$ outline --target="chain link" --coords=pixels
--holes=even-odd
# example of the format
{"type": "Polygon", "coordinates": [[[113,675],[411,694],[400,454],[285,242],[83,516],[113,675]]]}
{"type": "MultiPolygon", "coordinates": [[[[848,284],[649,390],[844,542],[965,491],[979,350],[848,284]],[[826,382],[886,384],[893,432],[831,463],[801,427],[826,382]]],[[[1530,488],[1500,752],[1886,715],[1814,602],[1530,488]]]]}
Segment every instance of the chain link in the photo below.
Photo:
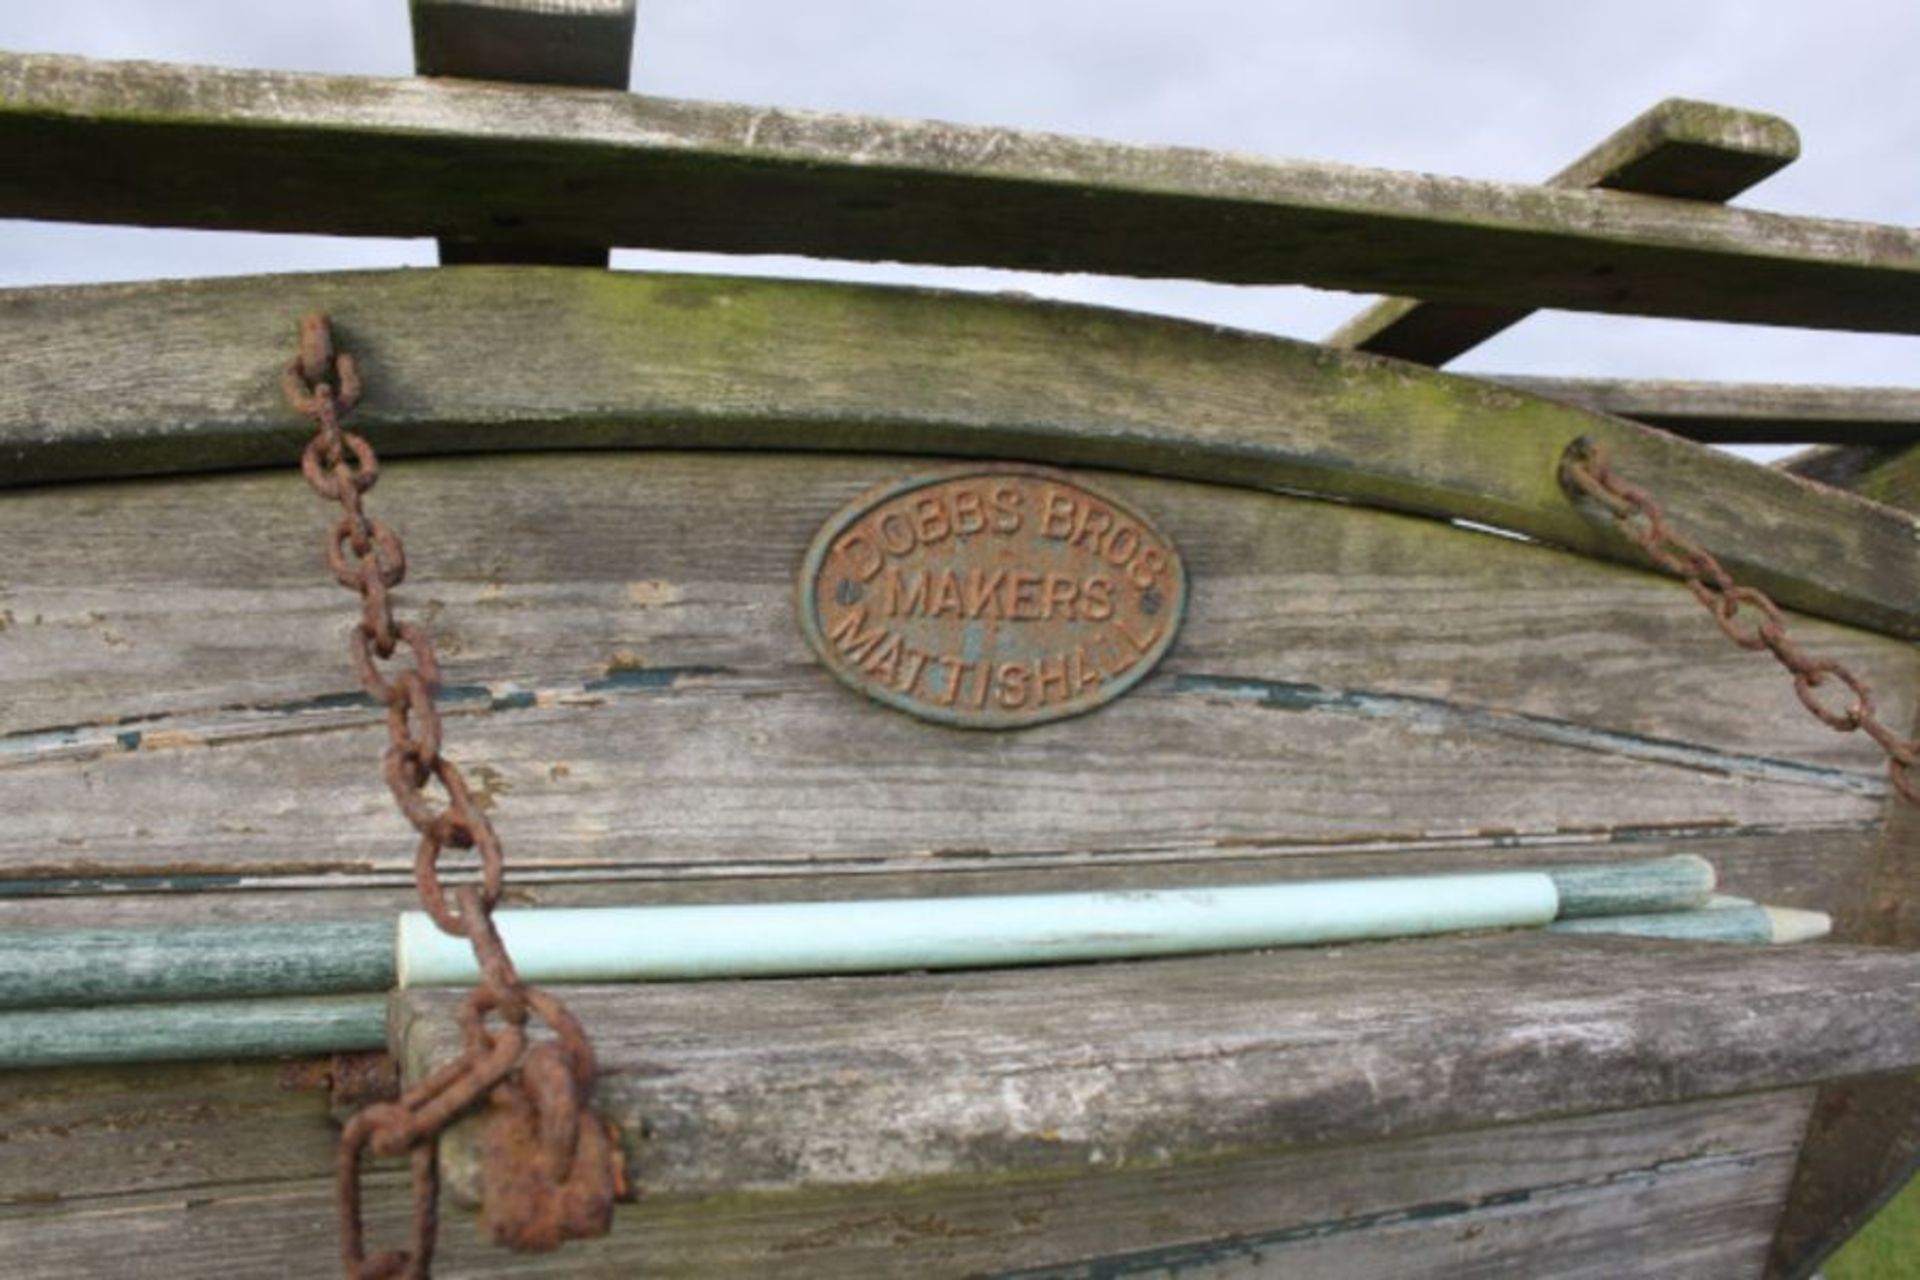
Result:
{"type": "Polygon", "coordinates": [[[358,366],[351,353],[335,352],[328,317],[316,314],[301,320],[299,349],[283,373],[287,402],[316,425],[300,467],[313,491],[343,509],[326,540],[326,564],[336,580],[361,596],[361,617],[348,636],[352,665],[366,693],[386,708],[389,736],[382,772],[402,814],[419,834],[414,875],[423,907],[443,932],[469,940],[483,976],[460,1008],[463,1053],[391,1101],[360,1110],[344,1127],[336,1170],[342,1266],[348,1280],[428,1276],[437,1229],[438,1137],[450,1123],[485,1100],[490,1108],[482,1151],[483,1211],[496,1241],[517,1249],[551,1249],[568,1239],[602,1235],[610,1225],[612,1201],[627,1192],[615,1133],[588,1105],[595,1075],[594,1052],[580,1024],[556,997],[520,981],[491,917],[504,888],[504,855],[499,839],[456,765],[441,754],[443,727],[435,699],[441,677],[431,640],[420,627],[394,618],[391,593],[407,575],[405,549],[394,530],[364,513],[362,499],[379,480],[379,460],[368,440],[340,426],[362,394],[358,366]],[[362,1159],[410,1155],[414,1214],[407,1248],[367,1255],[360,1192],[362,1159]],[[450,888],[442,881],[441,857],[449,848],[475,854],[479,881],[450,888]],[[527,1028],[537,1018],[552,1036],[533,1041],[527,1028]],[[408,666],[383,671],[404,650],[408,666]]]}
{"type": "Polygon", "coordinates": [[[1890,785],[1908,802],[1920,807],[1920,780],[1914,769],[1920,758],[1920,742],[1900,735],[1878,717],[1871,688],[1859,675],[1837,661],[1814,656],[1791,640],[1782,609],[1762,591],[1735,583],[1715,557],[1668,523],[1664,510],[1645,491],[1614,474],[1599,443],[1583,436],[1566,449],[1560,471],[1563,488],[1597,501],[1656,564],[1681,579],[1731,642],[1745,650],[1767,650],[1791,674],[1796,695],[1809,713],[1837,732],[1863,732],[1887,754],[1890,785]],[[1844,689],[1838,700],[1819,692],[1834,685],[1844,689]]]}

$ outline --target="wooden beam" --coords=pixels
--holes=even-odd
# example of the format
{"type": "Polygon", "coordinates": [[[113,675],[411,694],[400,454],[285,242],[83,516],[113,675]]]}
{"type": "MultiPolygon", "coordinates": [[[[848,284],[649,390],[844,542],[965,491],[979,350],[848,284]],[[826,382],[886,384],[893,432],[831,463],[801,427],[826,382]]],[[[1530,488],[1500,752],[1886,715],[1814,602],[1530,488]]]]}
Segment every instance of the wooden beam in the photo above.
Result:
{"type": "Polygon", "coordinates": [[[1890,447],[1920,440],[1920,388],[1827,386],[1649,380],[1559,378],[1490,374],[1476,376],[1538,396],[1653,425],[1697,441],[1717,443],[1840,443],[1890,447]]]}
{"type": "Polygon", "coordinates": [[[625,89],[629,80],[635,20],[635,0],[410,0],[416,74],[431,77],[452,77],[586,88],[625,89]]]}
{"type": "Polygon", "coordinates": [[[619,245],[1310,285],[1456,301],[1894,332],[1920,332],[1920,230],[1767,214],[1618,192],[1565,190],[1083,140],[1008,130],[671,101],[592,91],[239,71],[9,54],[0,58],[0,216],[223,228],[619,245]]]}
{"type": "Polygon", "coordinates": [[[567,447],[771,448],[1002,457],[1107,467],[1343,500],[1488,524],[1645,569],[1638,547],[1569,501],[1556,480],[1562,451],[1583,433],[1607,443],[1624,475],[1653,479],[1672,519],[1714,550],[1735,573],[1792,607],[1898,635],[1920,635],[1920,544],[1913,519],[1647,429],[1484,383],[1182,321],[999,297],[804,282],[474,267],[435,272],[356,273],[0,292],[0,457],[0,485],[277,464],[295,456],[305,428],[282,404],[276,382],[302,311],[327,308],[369,370],[371,389],[358,417],[386,455],[567,447]]]}
{"type": "MultiPolygon", "coordinates": [[[[603,89],[624,89],[628,86],[635,22],[635,0],[410,0],[415,66],[418,75],[603,89]]],[[[539,244],[442,237],[438,244],[442,264],[486,262],[608,266],[608,250],[605,245],[539,244]]]]}
{"type": "Polygon", "coordinates": [[[1920,513],[1920,449],[1913,445],[1883,445],[1851,445],[1810,448],[1780,461],[1777,465],[1783,471],[1839,489],[1845,489],[1893,507],[1920,513]]]}
{"type": "MultiPolygon", "coordinates": [[[[1801,145],[1796,131],[1785,121],[1772,115],[1671,97],[1653,106],[1546,181],[1547,186],[1564,189],[1597,188],[1720,203],[1732,198],[1796,159],[1801,145]]],[[[1530,308],[1434,303],[1396,296],[1378,301],[1327,337],[1328,345],[1395,357],[1439,367],[1530,315],[1530,308]]]]}
{"type": "MultiPolygon", "coordinates": [[[[564,988],[564,999],[594,1034],[601,1071],[597,1102],[625,1135],[643,1195],[862,1186],[878,1192],[943,1176],[1013,1178],[1082,1174],[1090,1162],[1125,1168],[1214,1159],[1263,1150],[1336,1145],[1775,1089],[1920,1063],[1920,956],[1849,947],[1753,948],[1510,933],[1317,950],[969,974],[564,988]]],[[[420,989],[395,993],[395,1054],[415,1080],[459,1053],[458,990],[420,989]]],[[[473,1150],[457,1141],[442,1150],[450,1184],[474,1186],[473,1150]]]]}

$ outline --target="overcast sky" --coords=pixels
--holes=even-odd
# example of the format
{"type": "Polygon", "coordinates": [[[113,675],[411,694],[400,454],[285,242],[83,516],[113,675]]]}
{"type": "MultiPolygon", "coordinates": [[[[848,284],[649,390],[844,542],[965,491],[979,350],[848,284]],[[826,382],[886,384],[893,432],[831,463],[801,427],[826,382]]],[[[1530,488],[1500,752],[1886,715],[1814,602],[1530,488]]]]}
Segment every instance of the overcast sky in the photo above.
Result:
{"type": "MultiPolygon", "coordinates": [[[[1740,201],[1756,208],[1911,225],[1920,223],[1920,7],[1909,0],[1614,0],[1604,5],[1515,0],[1347,0],[1340,4],[1192,0],[641,0],[633,88],[645,93],[1013,126],[1151,143],[1177,143],[1499,180],[1539,180],[1662,96],[1680,95],[1777,112],[1800,129],[1804,157],[1740,201]]],[[[335,0],[297,5],[245,0],[12,0],[0,7],[0,48],[370,75],[407,75],[411,54],[404,0],[335,0]]],[[[1462,370],[1920,385],[1920,339],[1553,314],[1536,317],[1461,360],[1462,370]]],[[[72,227],[0,221],[0,285],[432,263],[431,243],[72,227]]],[[[745,270],[1005,288],[1201,318],[1285,335],[1320,338],[1364,301],[1330,292],[621,252],[618,267],[745,270]]]]}

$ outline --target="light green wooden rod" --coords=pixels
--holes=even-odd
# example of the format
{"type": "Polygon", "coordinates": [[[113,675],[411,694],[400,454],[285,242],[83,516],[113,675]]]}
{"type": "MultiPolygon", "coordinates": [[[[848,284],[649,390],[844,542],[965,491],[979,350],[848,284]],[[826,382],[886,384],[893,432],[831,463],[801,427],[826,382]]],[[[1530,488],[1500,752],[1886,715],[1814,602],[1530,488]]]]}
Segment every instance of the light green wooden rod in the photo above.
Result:
{"type": "Polygon", "coordinates": [[[294,1056],[386,1048],[387,997],[382,993],[339,996],[308,996],[283,999],[122,1005],[96,1008],[12,1011],[0,1013],[0,1070],[157,1061],[294,1056]]]}

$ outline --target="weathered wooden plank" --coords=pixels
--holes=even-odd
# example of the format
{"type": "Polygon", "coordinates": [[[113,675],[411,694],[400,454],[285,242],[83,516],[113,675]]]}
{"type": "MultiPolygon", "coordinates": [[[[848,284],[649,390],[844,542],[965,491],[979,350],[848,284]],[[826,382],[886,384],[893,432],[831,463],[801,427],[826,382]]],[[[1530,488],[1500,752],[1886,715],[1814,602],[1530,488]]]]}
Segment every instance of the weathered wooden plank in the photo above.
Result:
{"type": "MultiPolygon", "coordinates": [[[[453,742],[484,803],[498,806],[518,865],[587,870],[623,864],[702,864],[712,871],[888,864],[897,869],[949,857],[1126,858],[1131,852],[1635,828],[1826,824],[1867,821],[1878,809],[1881,782],[1870,773],[1757,777],[1707,756],[1673,763],[1431,723],[1182,694],[1163,681],[1108,709],[1100,725],[1036,729],[988,748],[952,729],[941,735],[829,687],[805,687],[817,674],[780,685],[714,678],[598,699],[599,706],[512,709],[450,720],[453,742]]],[[[0,771],[0,804],[10,813],[0,857],[12,877],[61,876],[78,863],[96,876],[279,875],[406,869],[413,852],[376,772],[386,730],[363,713],[326,731],[282,725],[274,736],[157,744],[81,762],[48,761],[0,771]]]]}
{"type": "MultiPolygon", "coordinates": [[[[1920,440],[1920,389],[1907,388],[1532,377],[1496,374],[1484,375],[1488,380],[1531,394],[1646,423],[1694,440],[1718,443],[1842,443],[1872,446],[1898,446],[1920,440]]],[[[1804,467],[1794,467],[1795,473],[1812,478],[1822,478],[1804,467]]]]}
{"type": "Polygon", "coordinates": [[[1363,1278],[1416,1277],[1527,1280],[1545,1276],[1610,1280],[1622,1276],[1696,1277],[1702,1280],[1756,1274],[1758,1229],[1778,1204],[1790,1160],[1774,1155],[1728,1165],[1690,1166],[1596,1194],[1590,1187],[1527,1193],[1527,1208],[1479,1207],[1456,1214],[1445,1204],[1437,1222],[1418,1212],[1352,1236],[1317,1224],[1095,1258],[1076,1264],[1018,1268],[1002,1274],[1005,1280],[1105,1280],[1109,1277],[1180,1277],[1184,1280],[1289,1280],[1298,1276],[1363,1278]]]}
{"type": "Polygon", "coordinates": [[[1562,450],[1581,433],[1605,442],[1623,474],[1652,481],[1672,516],[1740,573],[1790,606],[1902,634],[1920,634],[1920,546],[1912,520],[1662,434],[1488,386],[1312,347],[1160,319],[1003,299],[808,283],[475,268],[431,278],[417,272],[0,293],[0,354],[11,374],[0,394],[4,484],[287,462],[305,433],[280,401],[276,380],[299,312],[325,306],[368,366],[372,386],[359,417],[385,455],[539,447],[761,447],[995,456],[1157,473],[1464,518],[1640,565],[1639,550],[1568,500],[1556,481],[1562,450]]]}
{"type": "Polygon", "coordinates": [[[1835,455],[1818,464],[1809,459],[1800,473],[1812,478],[1857,492],[1876,501],[1909,511],[1920,511],[1920,450],[1910,445],[1835,451],[1835,455]]]}
{"type": "MultiPolygon", "coordinates": [[[[1730,893],[1811,910],[1829,910],[1845,898],[1877,844],[1877,826],[1756,831],[1740,835],[1625,833],[1615,840],[1598,833],[1347,846],[1291,846],[1279,851],[1223,848],[1052,860],[988,855],[811,864],[778,872],[690,866],[612,866],[585,878],[563,869],[514,866],[508,902],[527,907],[819,900],[849,894],[876,898],[955,893],[1049,892],[1082,889],[1166,888],[1195,884],[1242,884],[1294,879],[1551,865],[1688,852],[1710,859],[1730,893]]],[[[410,878],[401,871],[317,878],[233,875],[100,877],[77,869],[68,877],[0,881],[0,928],[150,928],[225,920],[254,923],[385,918],[418,905],[410,878]]]]}
{"type": "Polygon", "coordinates": [[[1095,143],[1047,134],[522,87],[317,76],[10,55],[0,61],[0,141],[10,160],[0,185],[0,216],[356,234],[461,236],[1203,278],[1240,283],[1294,283],[1458,301],[1900,332],[1920,329],[1920,233],[1902,228],[1773,215],[1612,191],[1569,191],[1176,149],[1095,143]]]}
{"type": "MultiPolygon", "coordinates": [[[[509,486],[487,460],[393,467],[378,495],[400,513],[416,567],[402,606],[420,610],[442,641],[453,747],[490,799],[501,795],[518,867],[601,874],[847,874],[1208,856],[1349,842],[1500,841],[1511,836],[1877,822],[1877,753],[1808,719],[1772,666],[1729,647],[1676,585],[1532,546],[1355,508],[1115,476],[1102,481],[1157,518],[1183,548],[1198,585],[1190,625],[1160,674],[1112,709],[994,742],[896,716],[848,695],[812,661],[791,619],[791,572],[804,538],[841,503],[898,464],[845,458],[539,455],[512,460],[509,486]]],[[[338,637],[345,597],[320,574],[308,537],[281,533],[312,515],[292,478],[253,476],[149,486],[71,487],[0,505],[0,534],[19,533],[6,591],[16,624],[0,635],[0,703],[14,713],[0,774],[0,863],[9,879],[256,877],[402,872],[410,854],[377,777],[382,718],[347,688],[338,637]],[[241,547],[236,530],[272,529],[259,547],[241,547]],[[70,581],[79,545],[92,581],[70,581]]],[[[1894,713],[1914,699],[1916,656],[1906,644],[1808,621],[1804,641],[1858,664],[1894,713]]]]}
{"type": "MultiPolygon", "coordinates": [[[[597,1041],[599,1106],[624,1132],[641,1190],[710,1193],[1115,1167],[1150,1166],[1285,1146],[1345,1143],[1790,1086],[1920,1064],[1920,956],[1833,946],[1759,949],[1523,933],[1129,964],[967,974],[562,989],[597,1041]]],[[[458,1052],[457,992],[418,990],[395,994],[395,1048],[411,1079],[458,1052]]],[[[453,1183],[471,1186],[472,1152],[452,1142],[445,1161],[453,1183]]]]}
{"type": "MultiPolygon", "coordinates": [[[[409,0],[416,72],[420,75],[605,89],[626,89],[629,79],[635,21],[635,0],[409,0]]],[[[489,238],[441,237],[439,251],[441,263],[500,262],[608,266],[608,250],[604,244],[501,243],[489,238]]]]}
{"type": "Polygon", "coordinates": [[[9,1212],[67,1212],[110,1197],[226,1184],[234,1188],[325,1176],[332,1168],[337,1137],[324,1092],[284,1088],[278,1063],[201,1062],[8,1073],[0,1090],[0,1252],[13,1259],[9,1212]]]}
{"type": "MultiPolygon", "coordinates": [[[[1187,1274],[1202,1261],[1231,1262],[1236,1245],[1321,1250],[1313,1275],[1730,1275],[1752,1270],[1807,1103],[1805,1092],[1788,1092],[1419,1139],[1043,1180],[951,1181],[908,1187],[696,1198],[656,1195],[620,1209],[613,1235],[545,1256],[512,1255],[487,1247],[450,1206],[438,1256],[444,1272],[465,1275],[666,1276],[770,1273],[801,1278],[978,1274],[1108,1255],[1118,1269],[1160,1249],[1187,1274]],[[1385,1251],[1391,1264],[1369,1267],[1385,1251]]],[[[188,1273],[216,1264],[252,1275],[306,1275],[333,1251],[330,1188],[294,1154],[281,1179],[251,1185],[228,1183],[0,1211],[0,1246],[37,1277],[90,1277],[131,1268],[188,1273]]],[[[397,1175],[375,1173],[368,1206],[376,1240],[400,1239],[406,1195],[397,1175]]]]}
{"type": "MultiPolygon", "coordinates": [[[[1671,97],[1644,112],[1549,179],[1546,186],[1567,189],[1594,188],[1725,203],[1799,157],[1800,141],[1792,125],[1773,115],[1671,97]]],[[[1411,298],[1386,298],[1363,311],[1328,337],[1327,344],[1441,366],[1527,317],[1529,309],[1478,305],[1430,303],[1411,298]]]]}
{"type": "Polygon", "coordinates": [[[635,0],[409,0],[416,74],[420,75],[594,88],[625,88],[628,83],[635,21],[635,0]]]}
{"type": "MultiPolygon", "coordinates": [[[[1895,461],[1907,448],[1901,445],[1815,445],[1773,462],[1775,469],[1839,489],[1857,491],[1862,482],[1885,464],[1895,461]]],[[[1911,508],[1920,501],[1920,489],[1915,489],[1912,502],[1890,501],[1889,505],[1911,508]]]]}
{"type": "MultiPolygon", "coordinates": [[[[1618,750],[1634,737],[1840,769],[1872,769],[1872,751],[1807,719],[1779,671],[1726,643],[1686,592],[1667,579],[1601,567],[1551,550],[1356,509],[1205,486],[1086,476],[1155,517],[1178,543],[1195,576],[1194,604],[1168,670],[1275,684],[1190,684],[1184,696],[1259,701],[1316,711],[1313,688],[1374,694],[1376,718],[1459,719],[1475,709],[1513,713],[1484,723],[1523,737],[1557,732],[1526,715],[1616,733],[1618,750]]],[[[794,677],[816,665],[793,616],[791,579],[807,541],[841,504],[873,485],[941,462],[796,456],[658,454],[629,456],[544,455],[390,466],[374,498],[414,551],[403,600],[445,631],[448,704],[457,713],[574,688],[576,701],[636,696],[651,682],[794,677]]],[[[354,698],[341,649],[349,602],[315,566],[323,519],[295,475],[283,473],[150,484],[66,487],[0,502],[0,540],[11,549],[0,597],[0,750],[9,762],[115,753],[175,729],[214,740],[369,721],[371,709],[354,698]]],[[[1804,643],[1859,666],[1895,713],[1914,699],[1920,664],[1907,645],[1804,620],[1804,643]]]]}

